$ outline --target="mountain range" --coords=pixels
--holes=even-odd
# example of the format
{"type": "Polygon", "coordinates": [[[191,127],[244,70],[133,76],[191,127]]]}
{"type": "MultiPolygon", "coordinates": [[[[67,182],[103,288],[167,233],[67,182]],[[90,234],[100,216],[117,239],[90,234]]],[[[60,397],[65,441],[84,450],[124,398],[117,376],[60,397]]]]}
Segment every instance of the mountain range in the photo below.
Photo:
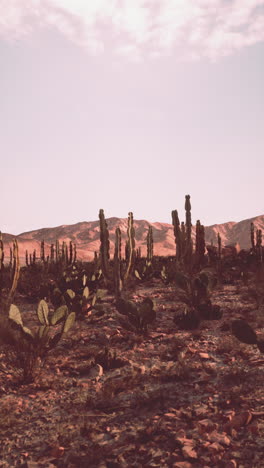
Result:
{"type": "MultiPolygon", "coordinates": [[[[40,243],[44,239],[46,247],[46,255],[50,254],[48,246],[56,243],[56,240],[76,243],[77,251],[77,259],[86,261],[94,259],[94,251],[99,251],[100,245],[100,229],[99,220],[90,222],[81,222],[71,225],[63,225],[51,228],[44,228],[22,233],[16,236],[9,234],[3,234],[3,238],[5,254],[5,260],[9,259],[9,249],[12,245],[13,239],[16,237],[19,247],[19,255],[21,259],[21,263],[24,263],[26,249],[31,254],[35,248],[38,258],[40,254],[40,243]]],[[[222,245],[238,244],[242,250],[250,248],[250,226],[252,221],[256,229],[261,229],[264,233],[264,214],[256,217],[236,222],[228,222],[221,224],[216,224],[205,227],[205,236],[207,245],[212,242],[217,246],[217,234],[221,234],[222,245]]],[[[136,241],[136,248],[141,248],[142,257],[146,254],[146,241],[148,226],[151,225],[153,230],[154,251],[154,255],[159,255],[166,256],[175,254],[175,243],[173,229],[171,224],[157,222],[151,223],[145,220],[134,220],[134,224],[136,241]]],[[[115,238],[115,231],[118,226],[122,234],[122,246],[124,251],[125,240],[127,239],[127,219],[113,217],[106,220],[109,232],[110,248],[110,254],[113,255],[115,238]]],[[[195,239],[195,226],[193,226],[193,236],[195,239]]]]}

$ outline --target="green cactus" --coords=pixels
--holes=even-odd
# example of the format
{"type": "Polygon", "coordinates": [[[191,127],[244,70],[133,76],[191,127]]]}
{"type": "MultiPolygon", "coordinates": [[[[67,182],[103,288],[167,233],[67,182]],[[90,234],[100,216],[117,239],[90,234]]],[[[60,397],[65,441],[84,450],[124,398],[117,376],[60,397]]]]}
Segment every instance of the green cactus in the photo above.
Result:
{"type": "Polygon", "coordinates": [[[33,331],[24,326],[21,314],[17,306],[12,303],[9,309],[9,326],[7,323],[4,328],[4,333],[1,333],[1,338],[5,343],[11,347],[18,357],[17,362],[22,370],[23,382],[33,382],[36,372],[37,365],[41,360],[43,363],[50,350],[56,346],[60,340],[69,330],[72,326],[75,320],[75,313],[71,312],[69,315],[67,306],[60,307],[51,313],[46,302],[42,299],[38,305],[36,313],[40,324],[37,330],[33,331]],[[62,322],[61,330],[52,336],[52,326],[55,325],[62,322]]]}
{"type": "Polygon", "coordinates": [[[60,259],[60,244],[58,239],[56,239],[55,252],[55,259],[56,263],[58,263],[60,259]]]}
{"type": "Polygon", "coordinates": [[[19,260],[19,255],[18,244],[16,239],[14,239],[13,244],[13,261],[12,270],[11,286],[7,299],[7,308],[12,301],[17,287],[19,276],[20,269],[19,260]]]}
{"type": "Polygon", "coordinates": [[[50,246],[50,261],[53,263],[55,259],[55,250],[53,242],[50,246]]]}
{"type": "Polygon", "coordinates": [[[41,242],[40,258],[40,259],[44,264],[45,260],[45,243],[43,239],[41,242]]]}
{"type": "Polygon", "coordinates": [[[255,251],[255,229],[254,224],[255,223],[251,222],[250,227],[250,237],[252,250],[255,251]]]}
{"type": "Polygon", "coordinates": [[[109,234],[104,214],[104,210],[100,209],[99,213],[100,227],[100,250],[101,266],[103,274],[108,280],[109,276],[109,260],[110,256],[109,251],[110,247],[109,238],[109,234]]]}
{"type": "Polygon", "coordinates": [[[126,271],[124,276],[124,280],[126,281],[131,273],[133,272],[133,270],[135,259],[136,254],[135,253],[135,232],[133,224],[133,213],[129,211],[128,216],[128,229],[127,227],[128,242],[127,246],[128,252],[128,258],[126,271]]]}
{"type": "Polygon", "coordinates": [[[71,265],[73,262],[73,245],[72,241],[70,241],[69,246],[69,262],[67,262],[71,265]]]}
{"type": "Polygon", "coordinates": [[[179,261],[182,259],[182,250],[183,252],[182,238],[180,226],[180,223],[177,210],[173,210],[171,214],[172,216],[172,223],[174,227],[174,232],[176,248],[176,260],[179,261]]]}
{"type": "MultiPolygon", "coordinates": [[[[154,307],[153,301],[149,298],[145,298],[141,303],[137,304],[133,302],[128,300],[124,300],[123,298],[119,298],[116,302],[116,308],[119,313],[127,317],[128,322],[132,329],[138,333],[146,333],[148,325],[154,322],[156,318],[156,313],[154,307]]],[[[123,323],[123,321],[120,322],[123,323]]]]}
{"type": "Polygon", "coordinates": [[[205,230],[203,225],[201,225],[200,220],[197,220],[196,227],[196,242],[195,249],[196,261],[199,268],[204,264],[205,258],[205,230]]]}
{"type": "Polygon", "coordinates": [[[184,275],[184,274],[176,271],[175,278],[175,282],[179,291],[177,295],[179,300],[185,303],[189,308],[189,310],[194,310],[198,314],[200,319],[211,320],[217,320],[221,318],[222,312],[219,306],[213,305],[210,299],[211,291],[216,286],[216,279],[214,275],[209,272],[203,272],[203,271],[195,276],[184,275]]]}
{"type": "Polygon", "coordinates": [[[190,195],[186,195],[185,198],[185,202],[186,220],[185,224],[186,228],[186,248],[185,253],[186,261],[189,262],[192,254],[193,249],[192,238],[191,236],[192,232],[191,213],[190,195]]]}
{"type": "Polygon", "coordinates": [[[218,248],[218,260],[221,260],[222,254],[222,242],[220,234],[218,232],[217,236],[218,248]]]}
{"type": "Polygon", "coordinates": [[[12,268],[13,262],[13,250],[10,246],[10,250],[9,263],[9,267],[12,268]]]}
{"type": "Polygon", "coordinates": [[[257,229],[256,234],[256,247],[255,247],[258,260],[258,261],[262,262],[263,260],[263,256],[262,239],[262,231],[261,229],[257,229]]]}
{"type": "Polygon", "coordinates": [[[75,264],[77,260],[77,247],[75,242],[73,245],[73,264],[75,264]]]}
{"type": "Polygon", "coordinates": [[[122,289],[121,270],[121,231],[119,227],[117,227],[115,233],[116,236],[115,241],[114,264],[114,281],[115,293],[116,297],[119,297],[122,289]]]}
{"type": "Polygon", "coordinates": [[[147,263],[151,264],[153,259],[153,231],[152,226],[149,225],[147,237],[147,263]]]}

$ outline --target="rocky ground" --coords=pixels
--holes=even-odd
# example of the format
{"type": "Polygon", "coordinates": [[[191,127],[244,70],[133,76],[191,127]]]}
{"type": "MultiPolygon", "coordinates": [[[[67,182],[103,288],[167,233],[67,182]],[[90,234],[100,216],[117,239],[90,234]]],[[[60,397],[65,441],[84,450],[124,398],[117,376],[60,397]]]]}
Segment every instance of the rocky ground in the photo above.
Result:
{"type": "MultiPolygon", "coordinates": [[[[223,309],[223,318],[217,321],[203,321],[197,331],[177,330],[173,317],[178,307],[173,286],[165,286],[158,280],[137,288],[132,300],[139,301],[146,297],[152,297],[158,317],[145,336],[138,335],[121,326],[112,295],[103,299],[101,312],[93,313],[75,324],[68,334],[50,354],[34,383],[23,385],[19,384],[16,369],[10,365],[8,357],[0,350],[0,467],[10,467],[127,468],[136,467],[213,468],[264,468],[264,357],[255,346],[241,344],[231,335],[230,321],[243,316],[258,333],[262,332],[264,315],[247,293],[247,288],[240,283],[216,288],[212,301],[223,309]]],[[[23,297],[17,297],[16,302],[22,312],[23,320],[29,327],[34,327],[36,304],[27,304],[23,297]]]]}

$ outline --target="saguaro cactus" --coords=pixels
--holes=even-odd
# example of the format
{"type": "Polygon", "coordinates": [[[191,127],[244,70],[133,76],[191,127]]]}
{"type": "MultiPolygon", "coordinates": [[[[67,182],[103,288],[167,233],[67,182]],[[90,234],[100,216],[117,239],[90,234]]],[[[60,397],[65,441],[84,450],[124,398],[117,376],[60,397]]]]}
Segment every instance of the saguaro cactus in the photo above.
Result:
{"type": "Polygon", "coordinates": [[[70,241],[69,246],[69,264],[72,264],[73,262],[73,245],[72,241],[70,241]]]}
{"type": "Polygon", "coordinates": [[[191,214],[191,210],[190,195],[186,195],[185,198],[185,202],[186,220],[185,224],[186,228],[186,247],[185,256],[187,256],[189,260],[190,255],[191,256],[193,248],[192,241],[192,236],[191,238],[192,231],[191,214]]]}
{"type": "Polygon", "coordinates": [[[59,262],[60,258],[60,246],[59,241],[60,240],[56,239],[56,244],[55,257],[56,263],[59,262]]]}
{"type": "Polygon", "coordinates": [[[77,250],[76,243],[74,243],[73,246],[73,263],[76,263],[77,259],[77,250]]]}
{"type": "Polygon", "coordinates": [[[263,261],[263,257],[262,240],[262,230],[260,229],[259,228],[256,232],[256,250],[258,258],[258,259],[261,263],[263,261]]]}
{"type": "Polygon", "coordinates": [[[221,260],[222,254],[222,242],[220,234],[218,233],[217,237],[218,245],[218,259],[221,260]]]}
{"type": "Polygon", "coordinates": [[[128,238],[128,242],[127,246],[128,250],[128,261],[127,268],[124,277],[125,281],[126,280],[132,271],[133,269],[135,258],[135,232],[133,224],[133,213],[129,211],[128,216],[128,227],[127,232],[128,238]]]}
{"type": "Polygon", "coordinates": [[[13,244],[13,256],[12,275],[12,282],[7,301],[8,307],[12,301],[17,285],[18,281],[20,268],[19,261],[19,257],[18,244],[16,239],[14,239],[13,244]]]}
{"type": "Polygon", "coordinates": [[[172,223],[174,227],[174,232],[176,248],[176,260],[180,261],[182,257],[182,238],[181,234],[180,223],[177,210],[173,210],[171,214],[172,216],[172,223]]]}
{"type": "Polygon", "coordinates": [[[117,227],[115,233],[116,236],[115,241],[114,264],[114,279],[115,293],[117,297],[119,297],[121,292],[122,287],[121,272],[121,231],[119,227],[117,227]]]}
{"type": "Polygon", "coordinates": [[[147,262],[150,263],[152,262],[153,256],[153,231],[152,226],[149,225],[147,237],[147,262]]]}
{"type": "Polygon", "coordinates": [[[53,262],[54,262],[55,258],[55,251],[53,242],[50,246],[50,261],[53,262]]]}
{"type": "Polygon", "coordinates": [[[43,239],[41,242],[40,258],[43,263],[45,262],[45,243],[43,239]]]}
{"type": "Polygon", "coordinates": [[[104,214],[104,210],[100,209],[99,213],[100,227],[100,252],[101,264],[103,275],[107,278],[109,278],[109,260],[110,256],[109,251],[110,246],[109,239],[109,234],[104,214]]]}
{"type": "Polygon", "coordinates": [[[250,229],[250,235],[252,250],[255,251],[255,233],[254,224],[255,223],[251,222],[250,229]]]}
{"type": "Polygon", "coordinates": [[[198,265],[200,266],[204,263],[205,249],[205,230],[203,225],[201,225],[200,220],[197,220],[196,225],[196,239],[195,252],[198,265]]]}

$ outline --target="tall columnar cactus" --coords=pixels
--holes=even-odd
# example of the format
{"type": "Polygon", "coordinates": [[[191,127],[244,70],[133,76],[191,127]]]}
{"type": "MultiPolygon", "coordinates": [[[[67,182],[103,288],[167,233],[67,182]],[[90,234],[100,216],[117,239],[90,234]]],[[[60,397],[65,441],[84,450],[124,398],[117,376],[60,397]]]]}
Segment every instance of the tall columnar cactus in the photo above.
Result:
{"type": "Polygon", "coordinates": [[[28,250],[26,250],[25,255],[25,259],[26,265],[28,268],[29,264],[29,261],[28,250]]]}
{"type": "Polygon", "coordinates": [[[53,262],[54,262],[55,258],[55,250],[53,242],[50,246],[50,261],[53,262]]]}
{"type": "Polygon", "coordinates": [[[125,259],[127,263],[129,259],[129,243],[127,239],[125,242],[125,259]]]}
{"type": "Polygon", "coordinates": [[[121,231],[119,227],[117,227],[115,233],[115,241],[114,262],[114,281],[115,291],[116,297],[119,297],[122,289],[121,270],[121,231]]]}
{"type": "Polygon", "coordinates": [[[61,259],[64,264],[66,261],[66,245],[65,241],[63,241],[62,246],[61,259]]]}
{"type": "Polygon", "coordinates": [[[19,257],[18,244],[16,239],[14,239],[13,244],[13,256],[12,275],[12,281],[10,290],[8,295],[7,302],[8,307],[11,303],[13,299],[18,282],[20,269],[19,261],[19,257]]]}
{"type": "Polygon", "coordinates": [[[109,260],[110,256],[109,251],[110,247],[109,238],[109,234],[104,214],[104,210],[100,209],[99,213],[100,227],[100,250],[101,266],[103,274],[107,279],[109,276],[109,260]]]}
{"type": "Polygon", "coordinates": [[[191,256],[193,248],[192,241],[192,235],[191,237],[192,231],[191,214],[191,210],[190,195],[186,195],[185,198],[185,202],[186,220],[185,224],[186,228],[186,247],[185,256],[186,254],[188,258],[191,256]]]}
{"type": "Polygon", "coordinates": [[[45,243],[43,239],[41,242],[40,258],[43,263],[45,262],[45,243]]]}
{"type": "Polygon", "coordinates": [[[255,251],[255,229],[254,224],[255,223],[251,222],[250,229],[250,235],[252,250],[255,251]]]}
{"type": "Polygon", "coordinates": [[[56,263],[59,262],[60,258],[60,244],[58,239],[56,239],[56,244],[55,257],[56,263]]]}
{"type": "Polygon", "coordinates": [[[133,224],[133,213],[129,211],[128,216],[128,227],[127,231],[128,239],[128,257],[127,268],[124,276],[124,280],[128,280],[127,279],[132,271],[134,266],[135,258],[135,232],[133,224]]]}
{"type": "Polygon", "coordinates": [[[182,258],[182,247],[183,249],[181,231],[180,227],[180,223],[177,210],[173,210],[171,214],[172,216],[172,223],[174,227],[174,232],[176,248],[176,260],[180,261],[182,258]]]}
{"type": "Polygon", "coordinates": [[[2,236],[2,234],[0,231],[0,271],[3,268],[4,264],[4,248],[2,236]]]}
{"type": "Polygon", "coordinates": [[[69,264],[71,265],[73,262],[73,245],[72,241],[70,241],[69,246],[69,264]]]}
{"type": "Polygon", "coordinates": [[[36,251],[34,248],[32,259],[32,264],[35,265],[36,261],[36,251]]]}
{"type": "Polygon", "coordinates": [[[76,263],[77,259],[77,250],[76,243],[74,243],[73,246],[73,263],[76,263]]]}
{"type": "Polygon", "coordinates": [[[68,246],[66,243],[65,248],[65,261],[68,266],[69,264],[69,255],[68,250],[68,246]]]}
{"type": "Polygon", "coordinates": [[[141,247],[138,247],[136,250],[136,259],[140,259],[141,257],[141,247]]]}
{"type": "Polygon", "coordinates": [[[218,247],[218,259],[221,260],[222,254],[222,242],[220,234],[218,233],[217,237],[218,247]]]}
{"type": "Polygon", "coordinates": [[[182,220],[181,225],[181,238],[182,252],[181,259],[182,261],[185,265],[185,267],[187,263],[188,265],[188,255],[186,255],[187,253],[187,244],[186,231],[186,227],[184,222],[182,220]]]}
{"type": "Polygon", "coordinates": [[[197,220],[196,227],[196,241],[195,252],[198,265],[200,266],[204,263],[205,253],[205,230],[203,225],[201,225],[200,220],[197,220]]]}
{"type": "Polygon", "coordinates": [[[262,262],[263,261],[263,257],[262,240],[262,231],[261,229],[257,229],[256,234],[256,250],[258,258],[258,260],[262,262]]]}
{"type": "Polygon", "coordinates": [[[147,262],[150,263],[152,262],[153,256],[153,231],[152,226],[149,225],[147,237],[147,262]]]}

